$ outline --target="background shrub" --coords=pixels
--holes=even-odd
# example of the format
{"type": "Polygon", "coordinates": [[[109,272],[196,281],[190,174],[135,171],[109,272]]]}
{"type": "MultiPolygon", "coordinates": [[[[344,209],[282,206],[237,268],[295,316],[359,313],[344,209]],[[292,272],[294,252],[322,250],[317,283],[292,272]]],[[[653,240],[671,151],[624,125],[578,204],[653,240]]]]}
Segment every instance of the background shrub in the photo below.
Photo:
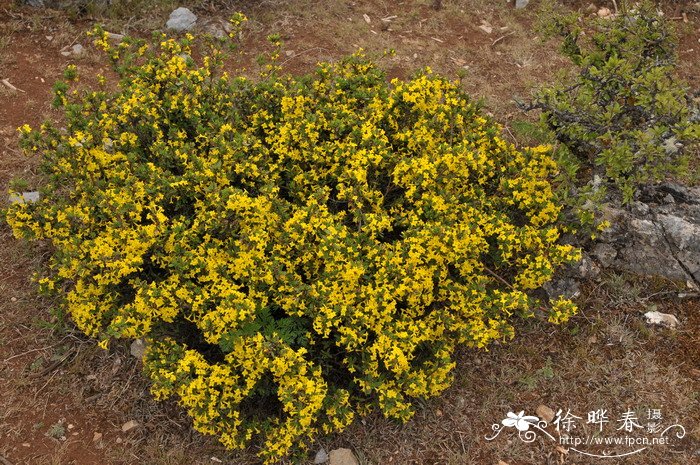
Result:
{"type": "Polygon", "coordinates": [[[623,1],[620,14],[613,18],[598,18],[581,21],[578,14],[557,18],[548,24],[549,32],[563,37],[562,51],[577,68],[576,74],[538,92],[530,108],[541,108],[543,121],[573,157],[562,157],[575,184],[585,184],[597,173],[603,182],[602,188],[609,179],[622,193],[624,203],[630,201],[637,185],[661,180],[668,176],[687,174],[689,155],[697,149],[700,138],[700,111],[694,107],[686,85],[676,74],[676,42],[671,25],[649,2],[629,10],[623,1]]]}
{"type": "MultiPolygon", "coordinates": [[[[484,347],[491,341],[513,336],[512,316],[529,316],[542,305],[527,294],[548,280],[558,265],[578,258],[578,250],[558,244],[557,207],[549,180],[557,168],[546,146],[519,151],[499,137],[500,128],[482,116],[458,85],[426,70],[409,81],[391,80],[360,53],[336,63],[321,63],[313,74],[300,77],[280,76],[274,63],[268,63],[258,81],[221,73],[221,56],[215,47],[195,63],[189,37],[179,41],[162,38],[155,47],[129,40],[112,46],[98,29],[96,43],[108,53],[122,77],[116,92],[103,89],[73,95],[63,83],[56,86],[56,103],[66,109],[66,131],[45,123],[39,130],[22,127],[24,149],[41,153],[46,180],[39,203],[13,205],[6,215],[17,236],[50,241],[54,251],[42,287],[60,294],[77,327],[106,346],[111,338],[147,338],[149,345],[144,364],[156,398],[175,396],[190,413],[199,432],[217,435],[226,447],[245,447],[255,436],[264,441],[260,454],[267,462],[282,457],[318,433],[342,429],[357,415],[378,407],[386,416],[406,421],[413,413],[413,401],[438,394],[449,386],[456,345],[484,347]]],[[[551,322],[565,321],[575,310],[572,303],[560,298],[548,309],[551,322]]],[[[76,79],[73,68],[65,76],[76,79]]]]}

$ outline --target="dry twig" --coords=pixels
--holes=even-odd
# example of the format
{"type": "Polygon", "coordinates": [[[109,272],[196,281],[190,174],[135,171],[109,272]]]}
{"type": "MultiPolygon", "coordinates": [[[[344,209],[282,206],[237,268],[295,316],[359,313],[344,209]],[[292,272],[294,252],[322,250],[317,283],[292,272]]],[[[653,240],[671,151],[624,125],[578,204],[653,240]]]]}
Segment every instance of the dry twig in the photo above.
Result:
{"type": "Polygon", "coordinates": [[[514,34],[515,32],[516,31],[512,31],[494,40],[491,46],[493,47],[500,42],[506,38],[514,34]]]}
{"type": "Polygon", "coordinates": [[[10,89],[14,91],[18,91],[21,92],[26,93],[25,91],[16,87],[9,82],[9,79],[5,78],[7,79],[2,79],[0,82],[10,89]]]}

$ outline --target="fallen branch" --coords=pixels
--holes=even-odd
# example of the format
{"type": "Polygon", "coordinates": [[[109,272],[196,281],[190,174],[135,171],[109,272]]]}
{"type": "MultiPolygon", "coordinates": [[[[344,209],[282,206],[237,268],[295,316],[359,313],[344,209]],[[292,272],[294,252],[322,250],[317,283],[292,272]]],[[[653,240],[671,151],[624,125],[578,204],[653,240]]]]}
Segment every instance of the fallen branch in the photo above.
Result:
{"type": "Polygon", "coordinates": [[[10,89],[14,91],[17,91],[21,92],[26,93],[25,91],[16,87],[9,82],[9,79],[2,79],[0,82],[10,89]]]}
{"type": "Polygon", "coordinates": [[[4,364],[12,360],[23,356],[34,352],[47,350],[56,346],[59,343],[48,346],[40,348],[36,348],[26,351],[22,353],[11,356],[4,360],[3,359],[4,364]]]}
{"type": "Polygon", "coordinates": [[[500,276],[490,269],[488,267],[484,266],[484,270],[497,279],[502,283],[508,287],[512,289],[513,289],[513,286],[500,276]]]}
{"type": "Polygon", "coordinates": [[[494,46],[501,41],[515,33],[515,31],[512,31],[494,40],[491,46],[493,47],[494,46]]]}
{"type": "Polygon", "coordinates": [[[55,370],[68,360],[69,357],[75,354],[75,350],[71,350],[62,358],[55,361],[45,368],[40,371],[36,373],[32,373],[27,376],[30,378],[39,378],[55,370]]]}

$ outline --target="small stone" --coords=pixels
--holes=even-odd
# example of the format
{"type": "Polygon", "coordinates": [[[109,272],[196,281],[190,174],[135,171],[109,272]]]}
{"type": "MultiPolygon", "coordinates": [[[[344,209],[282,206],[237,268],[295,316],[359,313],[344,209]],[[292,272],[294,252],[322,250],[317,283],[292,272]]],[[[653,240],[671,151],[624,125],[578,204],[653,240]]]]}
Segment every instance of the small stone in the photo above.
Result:
{"type": "Polygon", "coordinates": [[[146,342],[142,339],[135,339],[131,344],[130,348],[130,352],[132,356],[138,359],[142,359],[144,356],[146,348],[146,342]]]}
{"type": "Polygon", "coordinates": [[[134,420],[131,420],[123,424],[121,428],[122,432],[127,432],[139,426],[138,422],[134,420]]]}
{"type": "Polygon", "coordinates": [[[336,449],[330,452],[329,459],[329,465],[360,465],[351,450],[346,448],[339,448],[341,449],[336,449]]]}
{"type": "Polygon", "coordinates": [[[119,444],[121,444],[123,441],[124,440],[120,437],[118,437],[115,442],[119,444]]]}
{"type": "Polygon", "coordinates": [[[638,201],[633,201],[631,204],[631,209],[634,214],[640,216],[644,216],[648,214],[650,210],[649,206],[646,204],[642,202],[638,201]]]}
{"type": "Polygon", "coordinates": [[[223,463],[223,461],[217,457],[213,456],[209,458],[212,462],[219,463],[223,463]]]}
{"type": "Polygon", "coordinates": [[[73,46],[69,48],[65,47],[60,51],[61,55],[66,56],[81,56],[84,50],[83,46],[80,44],[74,44],[73,46]]]}
{"type": "Polygon", "coordinates": [[[68,424],[67,427],[68,430],[71,430],[75,428],[76,427],[72,424],[68,424]]]}
{"type": "Polygon", "coordinates": [[[586,279],[594,279],[599,276],[601,270],[589,257],[584,255],[581,260],[578,266],[578,273],[581,278],[586,279]]]}
{"type": "Polygon", "coordinates": [[[25,443],[27,442],[21,444],[23,445],[21,446],[25,447],[29,447],[32,445],[29,443],[25,443]]]}
{"type": "Polygon", "coordinates": [[[669,204],[674,204],[675,202],[674,196],[669,193],[670,194],[666,194],[663,199],[664,203],[669,204]]]}
{"type": "Polygon", "coordinates": [[[215,20],[206,22],[202,28],[204,32],[214,37],[222,39],[227,37],[228,32],[230,32],[226,26],[226,25],[230,23],[215,20]]]}
{"type": "Polygon", "coordinates": [[[610,267],[613,263],[618,253],[616,249],[612,245],[604,243],[597,243],[591,252],[591,255],[598,260],[602,267],[605,268],[610,267]]]}
{"type": "Polygon", "coordinates": [[[663,147],[667,155],[673,155],[677,154],[679,150],[682,146],[682,144],[678,143],[677,138],[673,136],[664,140],[663,147]]]}
{"type": "Polygon", "coordinates": [[[549,407],[543,404],[542,404],[537,407],[536,412],[537,416],[544,420],[548,423],[551,423],[555,416],[555,412],[549,407]]]}
{"type": "Polygon", "coordinates": [[[17,300],[17,298],[15,297],[11,297],[11,302],[16,302],[17,300]]]}
{"type": "Polygon", "coordinates": [[[20,203],[31,203],[35,202],[39,200],[40,196],[39,192],[35,191],[28,192],[23,192],[19,194],[11,194],[9,197],[9,201],[11,204],[20,203]]]}
{"type": "Polygon", "coordinates": [[[659,325],[674,329],[680,324],[678,320],[674,315],[663,313],[656,311],[651,311],[644,314],[647,320],[647,323],[659,325]]]}
{"type": "Polygon", "coordinates": [[[103,434],[99,432],[94,432],[93,437],[93,442],[98,442],[102,440],[103,434]]]}
{"type": "Polygon", "coordinates": [[[482,24],[479,26],[477,27],[483,31],[488,34],[491,34],[493,30],[493,28],[490,23],[487,22],[482,20],[482,24]]]}
{"type": "Polygon", "coordinates": [[[197,20],[197,16],[188,9],[180,6],[171,13],[167,22],[166,23],[166,27],[177,32],[187,31],[193,28],[197,20]]]}
{"type": "Polygon", "coordinates": [[[324,448],[321,448],[316,454],[314,460],[314,464],[317,465],[325,464],[329,459],[329,455],[328,454],[324,448]]]}
{"type": "Polygon", "coordinates": [[[602,18],[605,18],[610,16],[611,15],[611,11],[609,8],[603,7],[597,11],[597,15],[602,18]]]}
{"type": "Polygon", "coordinates": [[[123,40],[125,36],[124,35],[110,32],[107,32],[107,38],[114,41],[119,42],[123,40]]]}
{"type": "Polygon", "coordinates": [[[515,8],[517,9],[521,9],[526,7],[528,5],[529,1],[530,0],[516,0],[515,4],[515,8]]]}
{"type": "Polygon", "coordinates": [[[561,278],[559,279],[554,279],[546,283],[542,286],[549,298],[553,300],[562,297],[569,299],[574,299],[580,295],[580,284],[576,279],[568,278],[561,278]]]}

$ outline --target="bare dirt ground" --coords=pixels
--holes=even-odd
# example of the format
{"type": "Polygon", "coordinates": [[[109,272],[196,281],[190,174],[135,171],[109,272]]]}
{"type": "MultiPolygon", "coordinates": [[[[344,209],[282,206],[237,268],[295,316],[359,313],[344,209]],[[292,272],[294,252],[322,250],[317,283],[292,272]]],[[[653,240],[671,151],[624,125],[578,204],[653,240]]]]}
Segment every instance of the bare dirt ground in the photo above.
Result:
{"type": "MultiPolygon", "coordinates": [[[[308,462],[318,448],[351,447],[362,464],[582,464],[614,463],[645,464],[700,464],[700,301],[677,298],[682,286],[609,273],[600,282],[589,284],[580,300],[580,314],[562,328],[535,320],[520,322],[516,339],[507,345],[493,345],[489,351],[464,350],[460,355],[454,385],[445,395],[422,405],[414,419],[402,426],[375,414],[356,422],[342,434],[319,438],[308,462]],[[581,416],[577,435],[592,434],[592,425],[585,423],[587,411],[609,409],[612,433],[619,426],[614,420],[631,408],[645,421],[649,410],[660,410],[664,425],[681,424],[686,428],[685,438],[618,460],[586,457],[541,436],[532,443],[524,443],[511,428],[492,441],[484,439],[508,412],[534,414],[540,404],[581,416]],[[677,316],[682,325],[675,331],[649,327],[642,314],[653,307],[677,316]]],[[[48,251],[14,240],[4,221],[0,226],[0,461],[1,465],[40,464],[257,464],[253,450],[228,453],[215,440],[192,432],[190,421],[175,403],[155,403],[125,340],[104,352],[57,317],[53,303],[39,297],[31,280],[48,251]],[[139,425],[124,433],[121,426],[133,419],[139,425]]],[[[193,9],[202,18],[224,18],[237,8],[251,19],[243,38],[244,63],[266,49],[266,34],[280,32],[284,41],[282,65],[291,72],[306,72],[319,61],[336,59],[361,47],[377,56],[390,47],[397,53],[379,61],[390,76],[406,77],[425,65],[451,77],[464,72],[463,84],[504,127],[505,136],[519,144],[533,143],[532,134],[518,129],[534,117],[519,113],[511,98],[528,96],[533,86],[549,81],[568,64],[556,53],[557,43],[540,41],[534,24],[541,18],[540,5],[534,1],[524,10],[514,10],[512,2],[444,1],[438,10],[433,1],[381,1],[270,0],[226,5],[198,2],[193,9]]],[[[103,22],[110,31],[144,35],[163,25],[173,5],[164,2],[135,16],[95,16],[17,6],[8,0],[0,0],[0,79],[6,79],[19,90],[0,85],[0,191],[5,193],[11,180],[20,177],[36,188],[36,159],[23,155],[18,148],[16,127],[26,123],[33,126],[61,116],[51,109],[51,86],[70,62],[89,78],[107,67],[84,34],[96,22],[103,22]],[[59,50],[76,42],[87,47],[82,57],[64,57],[59,50]]],[[[700,84],[700,16],[690,2],[668,2],[664,11],[680,26],[680,73],[690,83],[700,84]]],[[[585,8],[589,2],[563,2],[558,9],[585,8]]],[[[631,449],[618,446],[607,450],[618,453],[631,449]]]]}

